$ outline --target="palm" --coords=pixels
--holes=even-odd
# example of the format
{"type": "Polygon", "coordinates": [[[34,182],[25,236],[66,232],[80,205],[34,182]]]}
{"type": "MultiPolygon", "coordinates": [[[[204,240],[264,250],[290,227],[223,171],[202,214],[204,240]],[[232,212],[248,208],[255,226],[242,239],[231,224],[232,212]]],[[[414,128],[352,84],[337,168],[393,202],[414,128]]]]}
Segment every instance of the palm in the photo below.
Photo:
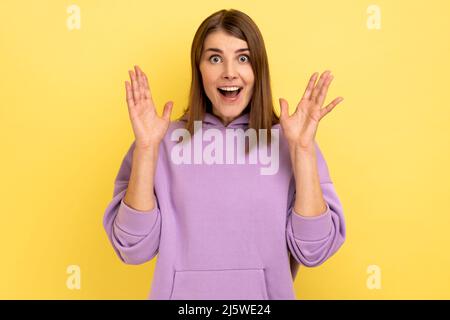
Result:
{"type": "Polygon", "coordinates": [[[280,123],[285,137],[291,146],[292,145],[306,148],[311,147],[314,141],[318,126],[320,120],[338,104],[344,98],[337,98],[330,103],[327,107],[321,108],[325,99],[327,91],[333,77],[328,72],[324,72],[315,87],[314,86],[318,73],[314,73],[311,77],[304,94],[297,106],[295,112],[289,116],[289,107],[286,100],[280,99],[281,114],[280,119],[280,123]]]}
{"type": "Polygon", "coordinates": [[[163,116],[158,116],[152,98],[147,77],[143,71],[139,67],[135,67],[136,74],[129,70],[131,85],[127,82],[125,83],[126,87],[126,92],[129,114],[136,140],[136,145],[147,147],[153,145],[158,145],[166,133],[170,123],[170,115],[173,104],[170,100],[164,107],[163,116]]]}
{"type": "Polygon", "coordinates": [[[130,119],[131,119],[133,128],[136,133],[137,137],[136,138],[140,137],[143,143],[148,137],[148,140],[160,141],[164,136],[168,128],[169,122],[165,119],[159,116],[158,115],[154,107],[147,102],[143,102],[135,105],[135,107],[130,110],[130,119]]]}

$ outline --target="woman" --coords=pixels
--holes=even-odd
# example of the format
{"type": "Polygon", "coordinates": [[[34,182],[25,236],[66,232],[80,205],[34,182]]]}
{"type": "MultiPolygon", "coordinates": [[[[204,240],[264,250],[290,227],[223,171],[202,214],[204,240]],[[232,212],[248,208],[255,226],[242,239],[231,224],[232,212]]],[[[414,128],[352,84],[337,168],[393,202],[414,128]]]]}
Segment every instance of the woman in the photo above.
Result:
{"type": "Polygon", "coordinates": [[[318,73],[314,73],[295,112],[289,117],[287,100],[280,99],[281,115],[277,116],[273,109],[268,62],[263,39],[257,26],[246,14],[236,10],[221,10],[208,17],[200,26],[194,38],[191,51],[192,81],[188,107],[181,118],[171,122],[172,101],[165,104],[162,117],[156,113],[146,74],[135,65],[135,72],[129,71],[131,83],[125,82],[128,108],[135,139],[124,158],[116,179],[113,197],[104,214],[104,227],[117,256],[126,264],[142,264],[158,256],[149,299],[296,299],[293,285],[299,264],[310,267],[318,266],[332,256],[345,241],[345,225],[342,207],[331,180],[325,160],[314,139],[319,121],[343,99],[336,99],[325,108],[321,108],[332,77],[329,72],[323,73],[316,85],[318,73]],[[235,144],[226,139],[231,131],[242,144],[243,130],[264,133],[245,136],[245,154],[240,152],[241,159],[268,159],[267,150],[276,164],[269,173],[262,173],[262,164],[234,161],[235,144]]]}

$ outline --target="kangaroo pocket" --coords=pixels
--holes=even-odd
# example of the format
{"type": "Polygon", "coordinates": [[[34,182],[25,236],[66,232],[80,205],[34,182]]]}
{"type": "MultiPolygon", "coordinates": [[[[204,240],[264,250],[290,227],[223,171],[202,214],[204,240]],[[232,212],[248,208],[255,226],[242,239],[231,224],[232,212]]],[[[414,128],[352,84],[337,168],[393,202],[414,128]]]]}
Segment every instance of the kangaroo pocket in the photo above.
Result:
{"type": "Polygon", "coordinates": [[[172,292],[170,298],[172,300],[215,300],[219,299],[224,300],[268,300],[268,296],[264,269],[230,269],[226,270],[195,270],[175,271],[172,292]]]}

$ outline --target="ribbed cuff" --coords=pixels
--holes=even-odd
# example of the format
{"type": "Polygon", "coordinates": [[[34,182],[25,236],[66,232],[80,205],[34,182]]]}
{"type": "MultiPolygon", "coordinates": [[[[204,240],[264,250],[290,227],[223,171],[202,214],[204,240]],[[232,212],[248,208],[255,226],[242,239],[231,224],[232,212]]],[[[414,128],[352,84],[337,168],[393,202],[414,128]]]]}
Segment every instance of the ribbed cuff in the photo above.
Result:
{"type": "Polygon", "coordinates": [[[144,211],[135,210],[124,203],[122,198],[115,221],[116,225],[121,229],[126,232],[133,235],[147,235],[152,229],[156,222],[158,218],[158,212],[159,210],[157,205],[155,202],[155,206],[152,210],[144,211]]]}
{"type": "Polygon", "coordinates": [[[292,207],[291,219],[292,217],[292,226],[294,237],[299,240],[314,241],[321,240],[327,237],[330,233],[332,229],[332,224],[331,209],[326,201],[326,211],[322,214],[318,216],[312,217],[307,217],[299,215],[295,211],[292,207]]]}

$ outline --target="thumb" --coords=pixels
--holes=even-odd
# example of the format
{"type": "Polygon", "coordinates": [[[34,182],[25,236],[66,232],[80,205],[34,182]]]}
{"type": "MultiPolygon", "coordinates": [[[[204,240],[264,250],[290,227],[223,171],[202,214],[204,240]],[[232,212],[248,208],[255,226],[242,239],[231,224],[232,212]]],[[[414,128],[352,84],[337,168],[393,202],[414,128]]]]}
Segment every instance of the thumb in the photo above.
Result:
{"type": "Polygon", "coordinates": [[[280,118],[285,118],[289,116],[289,108],[288,103],[285,99],[281,98],[279,98],[280,108],[280,118]]]}
{"type": "Polygon", "coordinates": [[[173,105],[174,103],[171,101],[169,101],[165,104],[163,112],[163,116],[162,116],[165,120],[169,121],[170,119],[171,114],[173,105]]]}

